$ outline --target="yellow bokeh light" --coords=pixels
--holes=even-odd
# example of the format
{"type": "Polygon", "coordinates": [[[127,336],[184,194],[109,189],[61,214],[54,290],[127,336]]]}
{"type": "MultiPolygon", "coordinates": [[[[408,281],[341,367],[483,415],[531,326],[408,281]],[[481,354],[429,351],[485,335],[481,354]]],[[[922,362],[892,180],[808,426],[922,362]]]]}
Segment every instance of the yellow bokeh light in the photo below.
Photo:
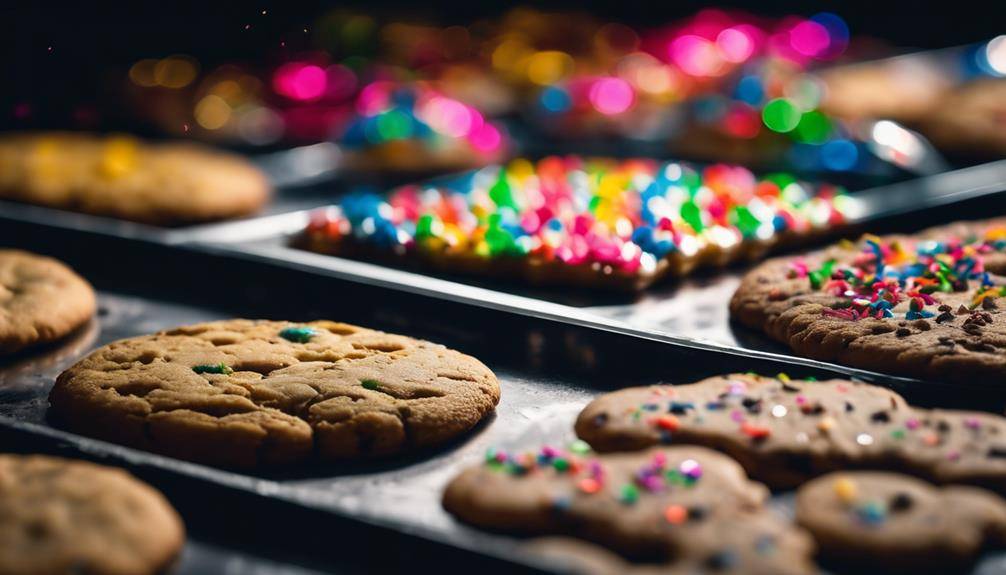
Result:
{"type": "Polygon", "coordinates": [[[204,128],[210,130],[216,130],[225,126],[230,119],[232,112],[231,108],[223,98],[214,94],[210,94],[202,98],[197,104],[195,110],[195,118],[198,124],[204,128]]]}
{"type": "Polygon", "coordinates": [[[531,56],[527,64],[527,74],[530,81],[540,85],[551,85],[562,79],[572,72],[574,65],[573,59],[570,55],[560,51],[540,51],[531,56]]]}
{"type": "Polygon", "coordinates": [[[161,60],[154,65],[153,76],[156,84],[166,88],[177,89],[182,88],[190,84],[195,78],[198,71],[195,63],[190,58],[182,56],[171,56],[161,60]]]}
{"type": "Polygon", "coordinates": [[[144,59],[133,64],[129,71],[129,76],[132,82],[137,85],[143,87],[153,87],[158,84],[154,76],[154,70],[159,61],[152,59],[144,59]]]}

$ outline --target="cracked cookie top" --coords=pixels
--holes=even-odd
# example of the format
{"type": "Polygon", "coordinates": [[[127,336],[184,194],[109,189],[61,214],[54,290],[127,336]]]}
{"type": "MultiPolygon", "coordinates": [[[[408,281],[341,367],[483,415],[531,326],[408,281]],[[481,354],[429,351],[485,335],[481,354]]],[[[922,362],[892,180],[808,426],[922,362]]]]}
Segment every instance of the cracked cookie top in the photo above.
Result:
{"type": "Polygon", "coordinates": [[[1006,374],[1006,328],[1000,303],[1006,289],[1006,219],[951,224],[907,236],[864,236],[858,243],[846,242],[803,256],[771,259],[748,273],[730,302],[731,317],[747,326],[764,330],[768,335],[789,345],[799,355],[888,373],[969,383],[1000,379],[1006,374]]]}
{"type": "Polygon", "coordinates": [[[0,354],[13,353],[35,345],[49,343],[62,338],[85,323],[94,313],[96,304],[93,290],[87,282],[66,266],[57,260],[17,250],[0,250],[0,354]]]}
{"type": "Polygon", "coordinates": [[[325,320],[300,324],[278,321],[229,320],[188,326],[109,344],[70,368],[59,377],[49,399],[55,416],[69,427],[85,433],[182,458],[219,465],[243,467],[290,464],[313,457],[325,460],[387,455],[441,443],[472,429],[499,401],[499,384],[493,373],[476,359],[433,343],[325,320]]]}

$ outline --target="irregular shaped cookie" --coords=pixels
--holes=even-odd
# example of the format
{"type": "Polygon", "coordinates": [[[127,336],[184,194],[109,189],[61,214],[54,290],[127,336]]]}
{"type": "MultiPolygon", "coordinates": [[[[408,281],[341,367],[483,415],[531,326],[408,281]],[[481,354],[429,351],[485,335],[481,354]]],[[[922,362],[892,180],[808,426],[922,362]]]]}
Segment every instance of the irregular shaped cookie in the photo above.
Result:
{"type": "Polygon", "coordinates": [[[956,382],[999,381],[1006,375],[1006,323],[998,300],[1006,291],[1006,278],[998,275],[1006,271],[1006,219],[939,226],[912,236],[865,237],[855,244],[848,242],[807,255],[769,260],[746,275],[730,303],[731,318],[789,345],[799,355],[887,373],[956,382]]]}
{"type": "MultiPolygon", "coordinates": [[[[629,558],[672,563],[691,560],[728,564],[749,556],[739,549],[729,556],[718,555],[726,531],[737,522],[770,513],[761,506],[769,494],[763,485],[749,481],[738,464],[723,455],[701,447],[676,446],[631,453],[593,455],[578,448],[575,453],[544,447],[540,451],[510,455],[490,450],[483,465],[467,469],[450,482],[443,496],[444,507],[459,518],[480,527],[524,534],[562,534],[593,541],[629,558]]],[[[805,566],[813,548],[804,534],[779,526],[765,532],[764,553],[775,549],[777,536],[786,536],[785,554],[792,563],[805,566]]],[[[771,521],[760,517],[751,521],[771,521]]]]}
{"type": "Polygon", "coordinates": [[[122,470],[82,462],[43,456],[0,455],[0,573],[44,574],[83,573],[99,575],[138,575],[164,572],[182,548],[185,538],[184,528],[178,515],[160,493],[122,470]]]}
{"type": "Polygon", "coordinates": [[[576,421],[576,434],[599,451],[633,450],[661,444],[700,444],[725,452],[741,463],[751,476],[778,488],[793,487],[813,476],[840,469],[855,468],[895,469],[913,473],[941,483],[961,482],[987,486],[1006,494],[1006,418],[983,412],[914,409],[892,390],[859,382],[836,380],[819,382],[734,374],[706,379],[691,385],[632,387],[598,397],[583,410],[576,421]]]}
{"type": "Polygon", "coordinates": [[[50,343],[62,338],[86,323],[94,315],[96,304],[93,289],[85,280],[59,261],[22,251],[0,249],[0,355],[13,353],[35,345],[50,343]]]}
{"type": "Polygon", "coordinates": [[[60,375],[50,395],[51,412],[73,430],[187,459],[220,465],[246,467],[295,463],[313,456],[325,460],[388,455],[442,443],[471,429],[494,408],[499,399],[499,384],[492,372],[476,359],[436,344],[326,320],[299,324],[277,321],[230,320],[193,325],[113,343],[98,350],[60,375]]]}
{"type": "Polygon", "coordinates": [[[824,555],[843,563],[890,569],[936,571],[962,566],[975,558],[982,547],[1006,545],[1006,501],[992,493],[978,488],[953,486],[940,489],[910,477],[893,473],[871,472],[833,473],[814,480],[799,489],[796,501],[796,517],[799,524],[811,532],[824,555]]]}
{"type": "Polygon", "coordinates": [[[63,209],[160,225],[175,225],[231,218],[251,214],[259,210],[269,197],[270,187],[264,175],[248,162],[234,155],[189,143],[150,144],[125,136],[104,137],[84,134],[59,133],[10,134],[0,139],[0,199],[9,199],[63,209]]]}

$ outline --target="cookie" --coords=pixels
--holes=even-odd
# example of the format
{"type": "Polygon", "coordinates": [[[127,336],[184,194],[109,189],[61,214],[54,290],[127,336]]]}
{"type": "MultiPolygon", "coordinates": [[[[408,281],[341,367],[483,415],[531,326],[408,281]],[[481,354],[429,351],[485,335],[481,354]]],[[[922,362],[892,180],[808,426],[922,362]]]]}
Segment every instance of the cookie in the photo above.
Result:
{"type": "Polygon", "coordinates": [[[270,187],[264,175],[248,162],[234,155],[188,143],[146,143],[127,136],[101,136],[65,133],[8,134],[0,139],[0,198],[157,225],[169,226],[218,220],[249,215],[259,210],[269,198],[270,187]]]}
{"type": "Polygon", "coordinates": [[[177,513],[159,492],[121,470],[83,462],[44,456],[0,455],[0,573],[49,574],[82,573],[101,575],[136,575],[162,573],[173,561],[183,546],[185,538],[184,527],[177,513]]]}
{"type": "Polygon", "coordinates": [[[295,245],[313,251],[458,274],[511,279],[533,284],[577,286],[633,291],[643,289],[667,276],[684,276],[697,267],[722,266],[734,261],[759,257],[776,244],[809,238],[843,222],[841,190],[831,186],[810,187],[785,174],[758,179],[742,166],[712,165],[700,171],[683,164],[650,161],[548,157],[535,164],[519,158],[505,167],[493,166],[463,177],[429,186],[403,186],[386,195],[358,194],[344,198],[340,205],[316,212],[295,245]]]}
{"type": "Polygon", "coordinates": [[[939,483],[967,483],[986,486],[1006,494],[1006,417],[980,412],[914,409],[894,392],[878,386],[844,380],[810,381],[736,374],[709,378],[690,385],[665,385],[630,388],[599,396],[582,411],[576,422],[576,434],[599,452],[634,450],[662,444],[698,444],[725,452],[742,464],[751,476],[776,488],[795,487],[811,477],[839,469],[864,468],[907,471],[939,483]]]}
{"type": "Polygon", "coordinates": [[[63,338],[84,324],[93,316],[96,306],[95,295],[91,286],[85,280],[59,261],[22,251],[0,249],[0,355],[14,353],[33,346],[50,343],[63,338]]]}
{"type": "Polygon", "coordinates": [[[766,557],[776,550],[794,565],[806,565],[814,547],[804,533],[777,524],[763,505],[769,494],[763,485],[749,481],[740,466],[725,455],[697,446],[660,447],[638,452],[595,455],[578,443],[569,451],[545,447],[537,452],[509,454],[491,449],[482,465],[465,470],[448,484],[443,497],[443,507],[463,521],[488,529],[530,535],[565,535],[591,541],[630,559],[672,564],[684,561],[696,561],[735,566],[742,557],[756,563],[762,560],[737,548],[722,555],[725,533],[734,525],[747,522],[771,522],[771,529],[766,529],[762,543],[766,557]],[[785,539],[785,546],[778,547],[778,537],[785,539]]]}
{"type": "Polygon", "coordinates": [[[1001,297],[1006,291],[1006,279],[1000,274],[1006,271],[1006,219],[956,224],[931,229],[911,236],[864,237],[855,243],[847,242],[801,256],[771,259],[747,273],[730,302],[731,318],[747,327],[758,329],[789,346],[798,355],[884,373],[964,383],[996,382],[1006,377],[1006,319],[1003,315],[1001,297]]]}
{"type": "Polygon", "coordinates": [[[1006,155],[1006,79],[982,79],[962,86],[947,94],[921,122],[918,127],[934,144],[943,149],[978,157],[1001,158],[1006,155]]]}
{"type": "Polygon", "coordinates": [[[798,523],[812,533],[823,555],[843,563],[882,569],[945,572],[972,562],[983,547],[1001,547],[1006,545],[1006,501],[992,493],[978,488],[954,486],[940,488],[904,475],[880,472],[850,472],[823,476],[801,487],[796,496],[796,518],[798,523]]]}
{"type": "Polygon", "coordinates": [[[555,566],[568,568],[572,572],[596,575],[694,575],[703,573],[761,575],[799,575],[820,573],[809,556],[814,552],[806,534],[768,512],[739,513],[728,521],[711,522],[697,529],[706,531],[700,535],[689,538],[687,546],[682,547],[681,554],[671,561],[632,562],[601,546],[578,539],[552,536],[533,539],[523,549],[555,566]]]}
{"type": "Polygon", "coordinates": [[[151,335],[119,341],[97,350],[61,374],[50,395],[51,415],[74,431],[189,460],[244,468],[292,464],[312,458],[328,460],[385,456],[440,444],[467,432],[493,410],[499,399],[499,384],[492,372],[476,359],[433,343],[329,321],[317,321],[301,324],[278,321],[229,320],[181,327],[151,335]]]}

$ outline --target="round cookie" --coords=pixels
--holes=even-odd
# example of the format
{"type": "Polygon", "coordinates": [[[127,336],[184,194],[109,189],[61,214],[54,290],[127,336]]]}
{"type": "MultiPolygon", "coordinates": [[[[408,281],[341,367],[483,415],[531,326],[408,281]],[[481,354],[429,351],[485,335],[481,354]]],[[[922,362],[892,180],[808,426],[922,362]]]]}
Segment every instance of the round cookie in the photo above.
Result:
{"type": "Polygon", "coordinates": [[[270,187],[263,173],[240,157],[191,143],[152,144],[124,136],[102,136],[66,133],[11,134],[0,138],[0,198],[157,225],[176,225],[232,218],[251,214],[259,210],[269,197],[270,187]]]}
{"type": "Polygon", "coordinates": [[[834,470],[855,468],[890,469],[909,472],[940,483],[961,482],[985,486],[1006,494],[1006,418],[990,413],[911,408],[898,394],[881,387],[847,380],[811,381],[733,373],[686,385],[629,388],[599,396],[582,411],[576,423],[577,435],[600,452],[629,450],[664,444],[699,444],[725,452],[740,462],[751,476],[778,488],[793,488],[810,478],[834,470]]]}
{"type": "Polygon", "coordinates": [[[81,326],[94,315],[96,304],[93,289],[85,280],[59,261],[18,250],[0,249],[0,355],[14,353],[29,347],[53,342],[62,338],[81,326]]]}
{"type": "Polygon", "coordinates": [[[878,569],[942,572],[965,565],[974,559],[983,547],[1002,547],[1006,542],[1006,502],[994,494],[977,488],[952,486],[940,489],[913,478],[893,473],[869,472],[850,472],[823,476],[801,487],[796,496],[796,518],[798,523],[811,532],[824,555],[839,562],[878,569]]]}
{"type": "Polygon", "coordinates": [[[82,462],[43,456],[0,455],[0,573],[39,574],[84,573],[98,575],[136,575],[160,573],[169,566],[182,548],[185,538],[184,528],[178,515],[160,493],[121,470],[82,462]]]}
{"type": "Polygon", "coordinates": [[[433,343],[329,321],[317,321],[301,324],[278,321],[230,320],[193,325],[113,343],[94,352],[60,375],[50,395],[51,413],[73,430],[186,459],[219,465],[241,467],[290,464],[314,457],[324,460],[388,455],[443,443],[468,431],[493,410],[499,399],[499,384],[492,372],[476,359],[433,343]]]}
{"type": "Polygon", "coordinates": [[[969,383],[1001,381],[1006,374],[1006,321],[999,303],[1006,287],[1006,229],[1006,218],[937,227],[912,236],[864,237],[857,243],[846,242],[801,256],[770,259],[747,274],[730,302],[731,318],[748,327],[763,330],[771,337],[788,344],[798,355],[891,374],[969,383]]]}
{"type": "Polygon", "coordinates": [[[735,568],[740,572],[770,572],[767,566],[777,560],[792,563],[795,572],[809,573],[814,546],[805,533],[779,520],[763,505],[769,495],[765,486],[748,480],[741,467],[723,454],[698,446],[659,447],[631,453],[592,454],[580,442],[567,451],[546,446],[538,451],[511,453],[490,449],[483,464],[463,471],[448,484],[443,497],[444,508],[462,520],[483,528],[528,535],[560,535],[594,542],[630,560],[652,562],[672,570],[696,563],[710,570],[735,568]]]}

